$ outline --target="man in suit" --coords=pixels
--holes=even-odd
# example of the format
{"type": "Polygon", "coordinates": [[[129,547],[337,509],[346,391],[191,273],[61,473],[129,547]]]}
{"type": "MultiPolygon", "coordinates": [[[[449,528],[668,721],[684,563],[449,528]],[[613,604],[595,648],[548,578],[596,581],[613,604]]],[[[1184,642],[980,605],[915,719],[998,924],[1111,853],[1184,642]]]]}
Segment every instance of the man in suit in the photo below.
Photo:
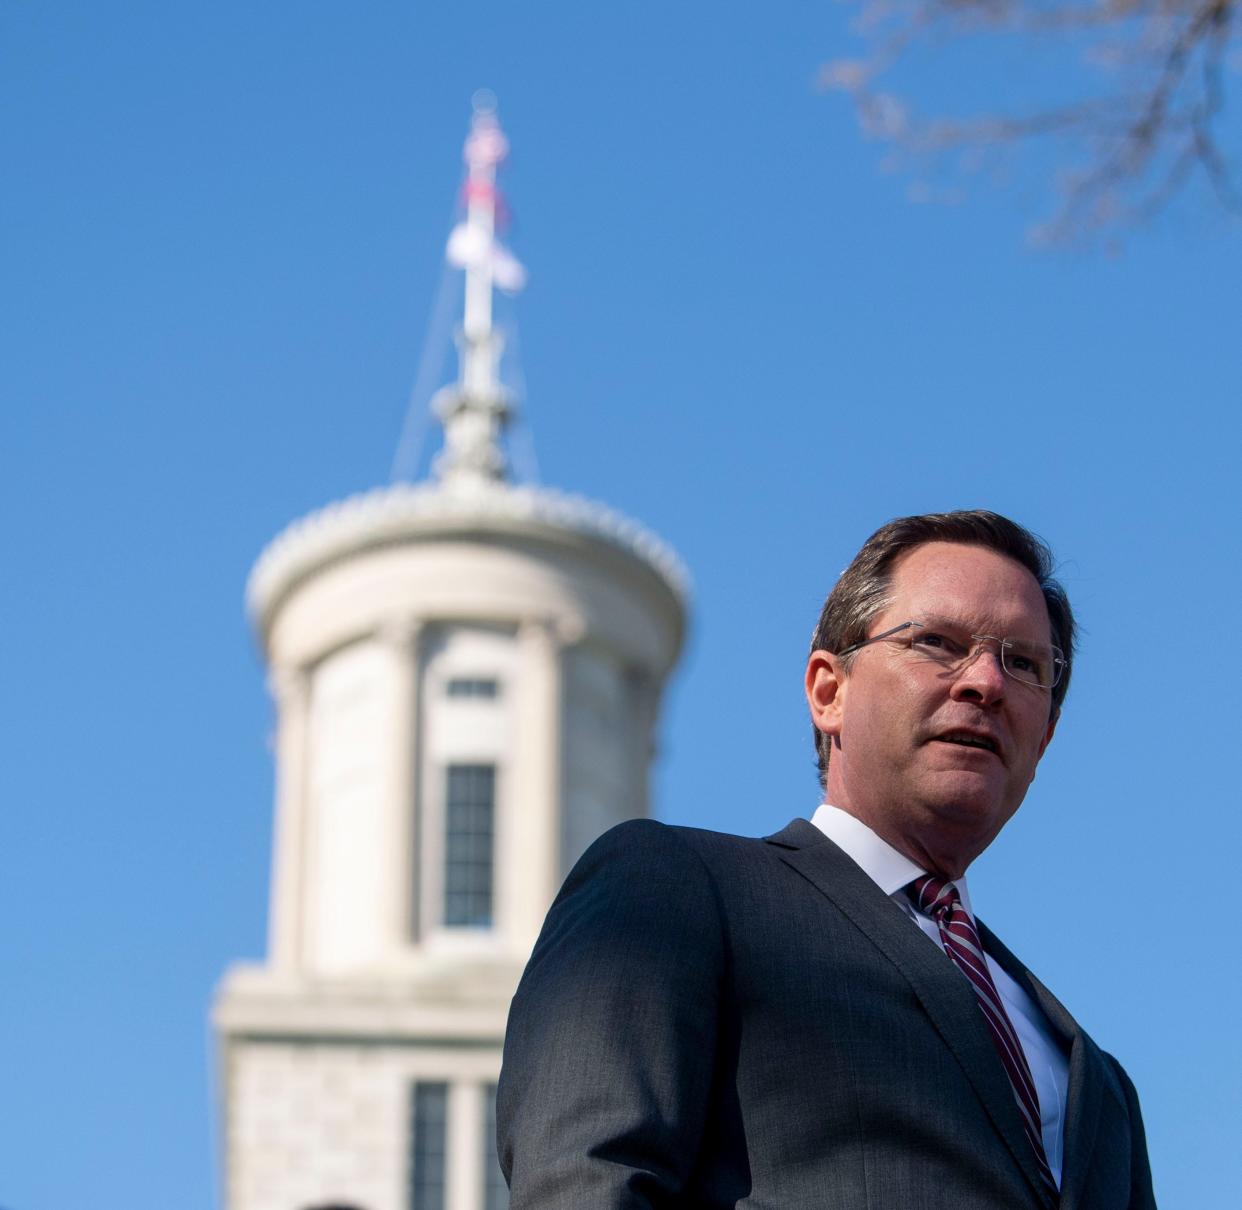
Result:
{"type": "MultiPolygon", "coordinates": [[[[556,899],[512,1006],[498,1100],[498,1136],[514,1210],[615,1210],[652,1207],[880,1210],[1146,1210],[1155,1206],[1137,1097],[1120,1064],[1100,1050],[1049,991],[973,916],[964,872],[1018,808],[1057,724],[1073,658],[1074,618],[1043,543],[1003,516],[979,511],[902,518],[876,531],[837,583],[819,618],[805,677],[825,799],[814,815],[760,841],[638,820],[611,830],[583,856],[556,899]]],[[[1043,902],[1032,870],[1031,905],[1058,931],[1071,928],[1072,908],[1043,902]]],[[[722,735],[742,703],[721,710],[722,735]]]]}

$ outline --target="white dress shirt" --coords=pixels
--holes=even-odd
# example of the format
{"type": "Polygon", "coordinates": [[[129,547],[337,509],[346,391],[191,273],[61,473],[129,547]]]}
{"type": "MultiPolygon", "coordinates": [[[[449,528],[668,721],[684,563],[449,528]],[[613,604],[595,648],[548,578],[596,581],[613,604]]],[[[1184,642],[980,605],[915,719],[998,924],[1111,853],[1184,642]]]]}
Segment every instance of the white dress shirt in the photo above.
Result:
{"type": "MultiPolygon", "coordinates": [[[[1028,995],[990,956],[985,954],[988,967],[1029,1064],[1040,1104],[1042,1136],[1048,1164],[1060,1188],[1064,1142],[1064,1122],[1068,1080],[1068,1062],[1044,1014],[1028,995]]],[[[818,807],[811,822],[841,849],[943,950],[938,926],[930,917],[918,912],[903,890],[911,881],[928,872],[895,849],[860,820],[841,809],[825,804],[818,807]]],[[[975,919],[965,876],[954,881],[966,911],[975,919]]]]}

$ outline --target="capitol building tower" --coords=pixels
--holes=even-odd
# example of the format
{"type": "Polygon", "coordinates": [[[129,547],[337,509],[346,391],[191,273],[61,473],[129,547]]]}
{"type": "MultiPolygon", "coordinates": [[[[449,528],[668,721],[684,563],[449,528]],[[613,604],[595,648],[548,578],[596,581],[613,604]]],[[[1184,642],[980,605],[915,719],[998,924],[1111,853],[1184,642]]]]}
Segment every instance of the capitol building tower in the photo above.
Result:
{"type": "Polygon", "coordinates": [[[648,781],[662,690],[679,654],[686,618],[686,577],[674,553],[640,526],[597,503],[511,480],[505,450],[515,403],[499,378],[501,335],[493,322],[494,289],[520,289],[524,270],[498,239],[496,175],[508,148],[492,104],[478,103],[467,142],[463,216],[449,239],[448,258],[465,276],[458,378],[432,401],[444,438],[427,482],[396,484],[336,503],[294,522],[263,551],[248,582],[248,603],[275,701],[275,817],[267,960],[230,968],[215,995],[223,1204],[229,1210],[499,1210],[508,1200],[494,1155],[494,1095],[508,1004],[547,908],[571,864],[603,829],[648,811],[648,781]]]}

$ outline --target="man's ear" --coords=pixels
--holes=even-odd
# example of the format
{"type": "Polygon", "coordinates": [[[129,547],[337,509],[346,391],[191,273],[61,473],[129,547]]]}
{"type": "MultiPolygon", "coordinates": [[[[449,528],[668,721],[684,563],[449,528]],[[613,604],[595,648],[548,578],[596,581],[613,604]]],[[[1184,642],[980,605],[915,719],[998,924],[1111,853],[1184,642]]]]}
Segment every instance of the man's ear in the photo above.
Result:
{"type": "Polygon", "coordinates": [[[813,724],[819,731],[835,737],[840,735],[843,717],[847,684],[837,656],[825,650],[814,650],[809,657],[805,677],[805,692],[813,724]]]}

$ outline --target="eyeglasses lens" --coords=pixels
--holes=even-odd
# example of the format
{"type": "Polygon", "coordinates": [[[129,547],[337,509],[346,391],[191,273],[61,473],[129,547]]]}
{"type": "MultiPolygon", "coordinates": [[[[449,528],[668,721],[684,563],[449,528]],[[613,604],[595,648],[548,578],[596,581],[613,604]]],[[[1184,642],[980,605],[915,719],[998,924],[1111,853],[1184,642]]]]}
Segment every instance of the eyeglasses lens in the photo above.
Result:
{"type": "Polygon", "coordinates": [[[975,635],[961,627],[942,620],[911,624],[908,634],[910,650],[921,657],[931,659],[951,670],[960,667],[977,652],[981,645],[998,645],[1002,669],[1015,680],[1045,689],[1052,689],[1060,678],[1064,662],[1060,650],[1054,646],[1004,638],[975,635]]]}

